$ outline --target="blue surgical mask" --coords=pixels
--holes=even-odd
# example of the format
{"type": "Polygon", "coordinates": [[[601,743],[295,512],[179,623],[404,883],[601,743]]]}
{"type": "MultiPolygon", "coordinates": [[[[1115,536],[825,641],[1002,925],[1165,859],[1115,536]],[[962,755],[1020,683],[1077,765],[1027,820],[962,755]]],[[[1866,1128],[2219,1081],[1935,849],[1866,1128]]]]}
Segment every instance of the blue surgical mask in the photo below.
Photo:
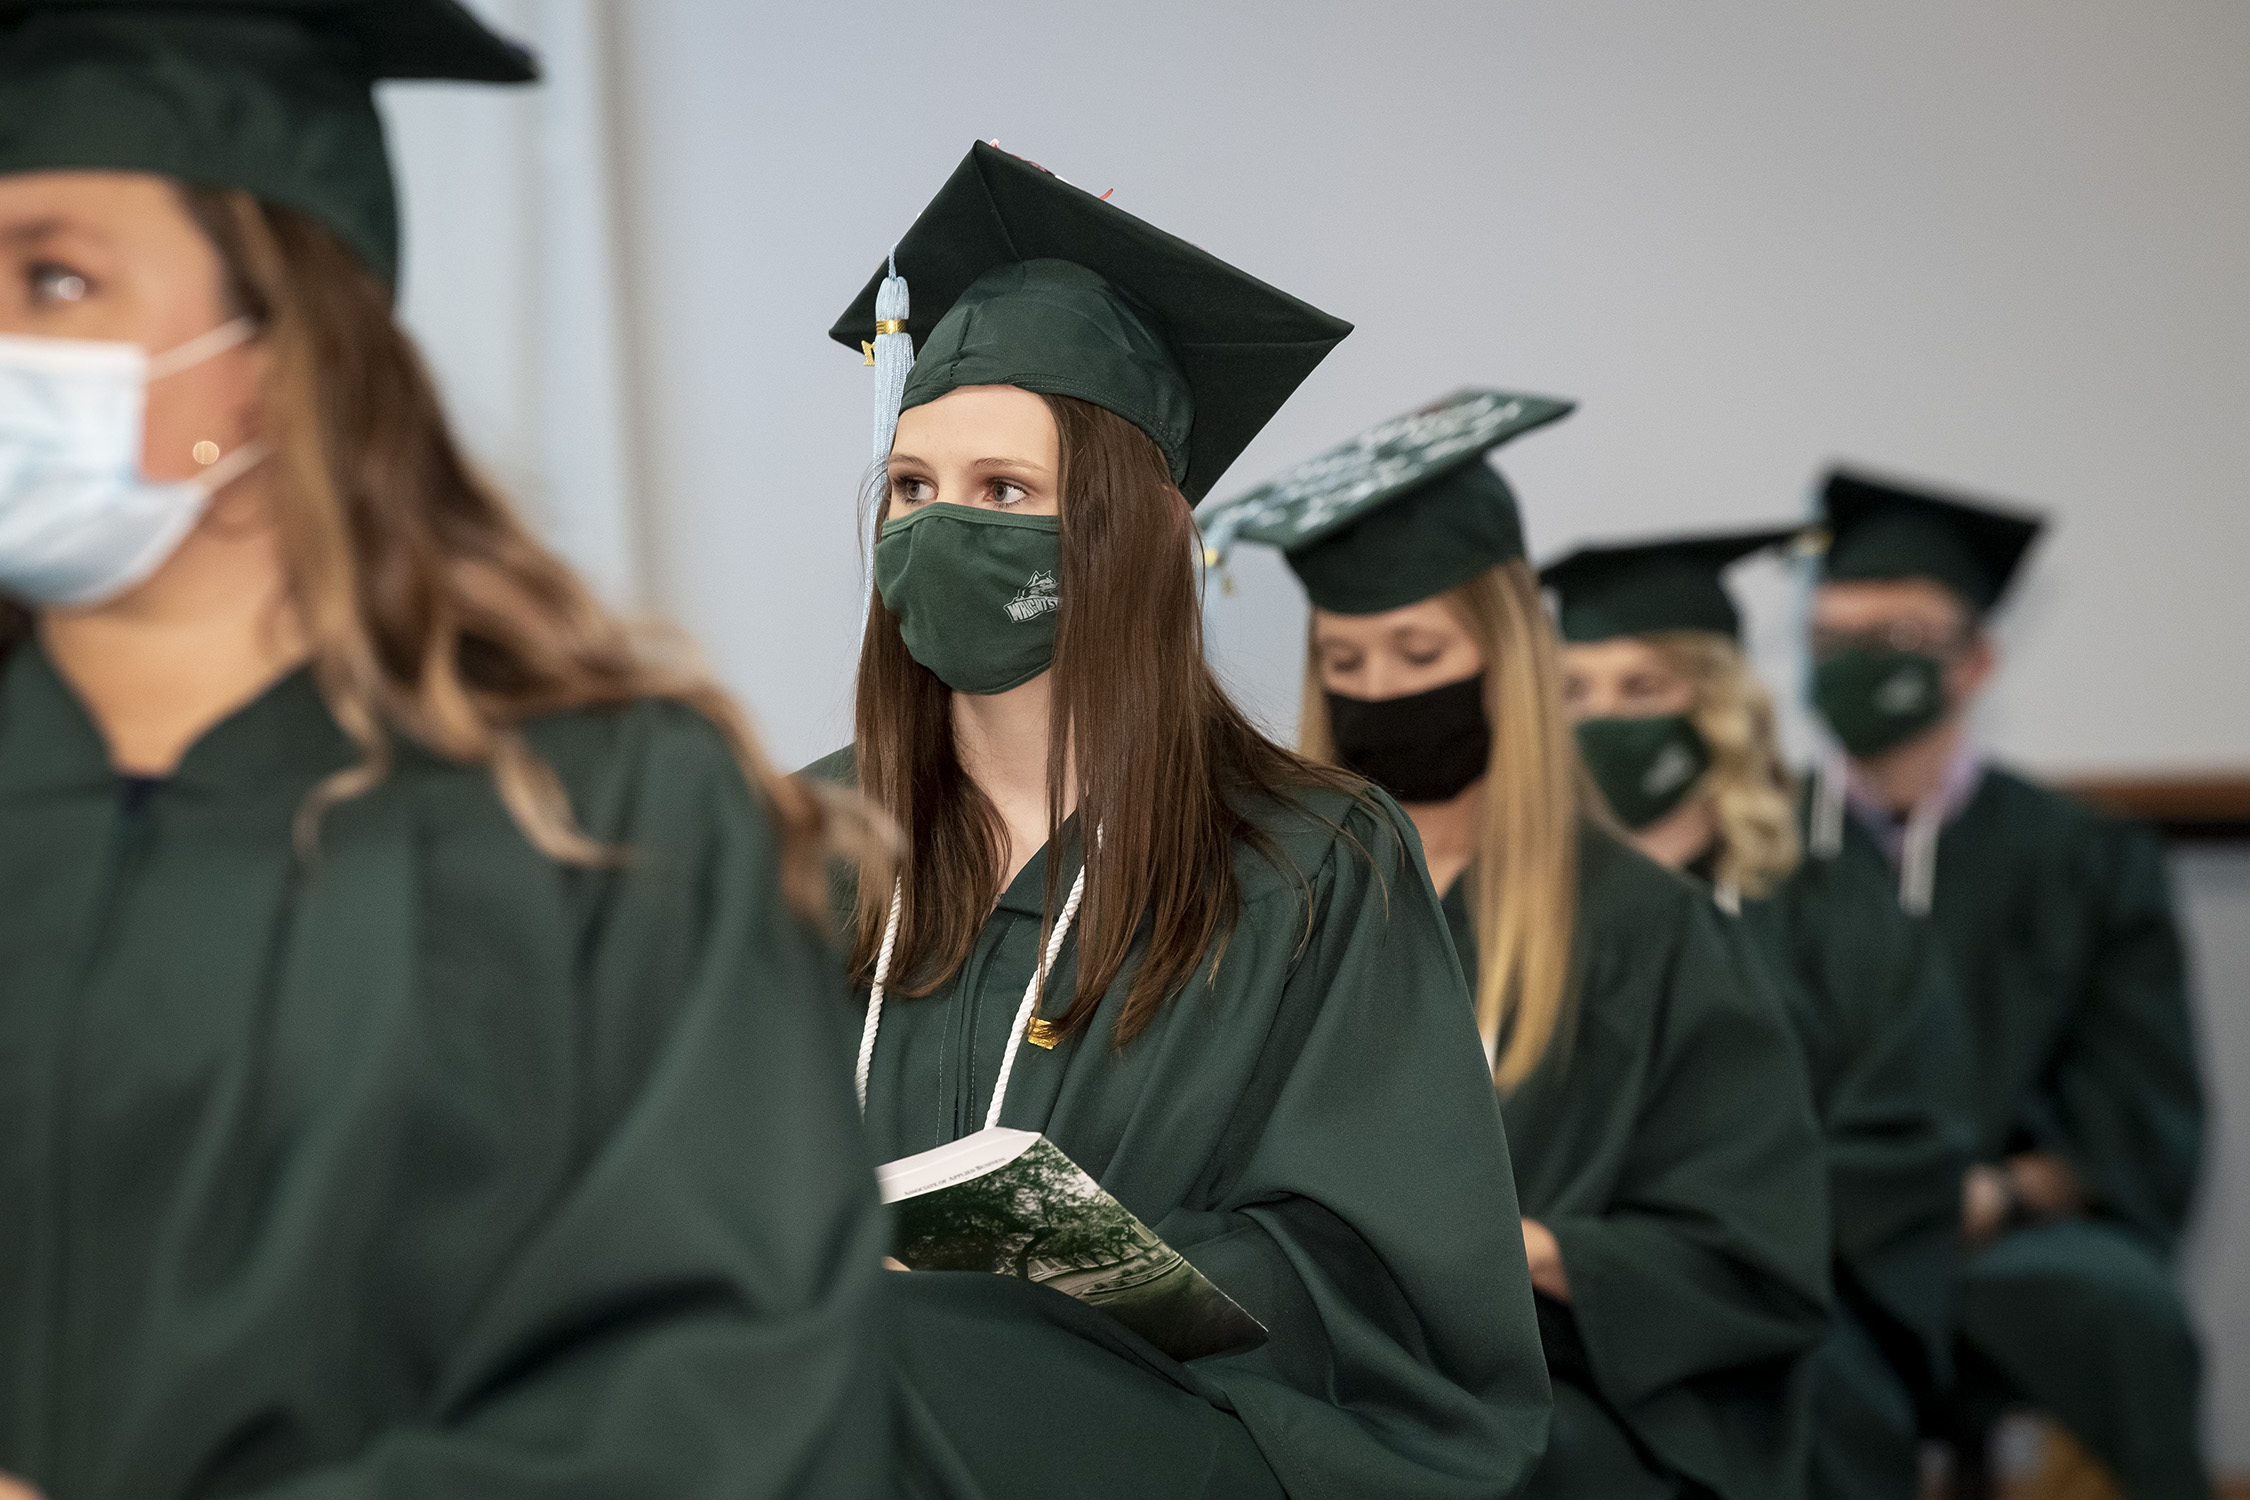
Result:
{"type": "Polygon", "coordinates": [[[0,593],[31,606],[81,606],[106,602],[146,579],[171,555],[197,523],[212,494],[256,464],[264,452],[255,442],[238,447],[187,481],[151,481],[139,473],[148,383],[192,367],[254,336],[255,325],[240,318],[164,354],[152,356],[130,343],[0,335],[0,593]]]}

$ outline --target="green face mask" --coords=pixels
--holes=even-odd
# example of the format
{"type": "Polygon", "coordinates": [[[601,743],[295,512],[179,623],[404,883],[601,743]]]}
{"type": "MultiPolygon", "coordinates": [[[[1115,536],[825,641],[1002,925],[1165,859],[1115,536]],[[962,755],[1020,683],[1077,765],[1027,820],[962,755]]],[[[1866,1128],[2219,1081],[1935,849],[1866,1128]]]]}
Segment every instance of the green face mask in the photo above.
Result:
{"type": "Polygon", "coordinates": [[[875,582],[886,607],[899,618],[903,641],[912,657],[955,691],[988,695],[1014,688],[1045,671],[1052,662],[1058,605],[1059,521],[1055,516],[1026,516],[936,501],[884,525],[874,553],[875,582]]]}
{"type": "Polygon", "coordinates": [[[1874,755],[1902,743],[1939,721],[1947,710],[1943,685],[1944,663],[1928,654],[1853,646],[1817,663],[1812,674],[1811,699],[1846,752],[1854,756],[1874,755]]]}
{"type": "Polygon", "coordinates": [[[1678,807],[1709,766],[1711,758],[1704,740],[1686,715],[1625,718],[1601,718],[1582,721],[1575,727],[1581,756],[1614,813],[1629,830],[1645,828],[1678,807]]]}

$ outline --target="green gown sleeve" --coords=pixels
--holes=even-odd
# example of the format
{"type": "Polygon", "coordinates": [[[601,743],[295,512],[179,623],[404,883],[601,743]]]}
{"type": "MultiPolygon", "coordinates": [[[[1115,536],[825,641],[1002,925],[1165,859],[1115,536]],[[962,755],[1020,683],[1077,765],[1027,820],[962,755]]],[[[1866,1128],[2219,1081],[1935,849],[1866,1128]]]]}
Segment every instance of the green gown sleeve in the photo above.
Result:
{"type": "MultiPolygon", "coordinates": [[[[2151,834],[2136,825],[2101,819],[2081,850],[2082,909],[2090,951],[2075,975],[2070,1024],[2058,1043],[2043,1084],[2027,1099],[2022,1127],[2038,1147],[2064,1155],[2077,1171],[2097,1209],[2117,1215],[2169,1250],[2184,1226],[2199,1165],[2204,1116],[2184,960],[2162,848],[2151,834]]],[[[2039,893],[2059,905],[2070,900],[2070,892],[2059,889],[2039,893]]]]}
{"type": "MultiPolygon", "coordinates": [[[[266,1500],[610,1495],[739,1497],[883,1494],[884,1405],[868,1319],[884,1231],[846,1079],[835,1064],[843,989],[834,958],[783,903],[768,822],[716,735],[682,710],[644,708],[632,774],[585,777],[573,790],[588,830],[631,853],[619,872],[580,877],[588,1047],[572,1169],[477,1290],[475,1314],[438,1356],[424,1409],[379,1431],[353,1456],[255,1492],[266,1500]]],[[[538,743],[566,771],[597,759],[585,724],[557,724],[538,743]]]]}
{"type": "Polygon", "coordinates": [[[1355,808],[1311,882],[1310,907],[1268,897],[1235,935],[1226,964],[1279,989],[1258,1060],[1227,1128],[1210,1208],[1175,1210],[1155,1227],[1269,1325],[1270,1342],[1252,1353],[1200,1363],[1252,1425],[1292,1495],[1451,1497],[1508,1493],[1542,1445],[1549,1403],[1504,1133],[1460,974],[1434,893],[1386,798],[1387,821],[1355,808]]]}

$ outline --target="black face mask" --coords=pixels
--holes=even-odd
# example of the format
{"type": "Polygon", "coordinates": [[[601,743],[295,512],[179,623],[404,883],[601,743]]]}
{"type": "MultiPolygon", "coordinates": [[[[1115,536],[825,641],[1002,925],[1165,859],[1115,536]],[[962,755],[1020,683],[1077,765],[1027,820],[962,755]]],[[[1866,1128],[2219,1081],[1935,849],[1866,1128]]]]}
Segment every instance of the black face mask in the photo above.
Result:
{"type": "Polygon", "coordinates": [[[1491,751],[1491,734],[1485,711],[1484,676],[1480,674],[1418,694],[1373,701],[1326,693],[1333,745],[1340,764],[1409,804],[1451,800],[1485,772],[1491,751]]]}

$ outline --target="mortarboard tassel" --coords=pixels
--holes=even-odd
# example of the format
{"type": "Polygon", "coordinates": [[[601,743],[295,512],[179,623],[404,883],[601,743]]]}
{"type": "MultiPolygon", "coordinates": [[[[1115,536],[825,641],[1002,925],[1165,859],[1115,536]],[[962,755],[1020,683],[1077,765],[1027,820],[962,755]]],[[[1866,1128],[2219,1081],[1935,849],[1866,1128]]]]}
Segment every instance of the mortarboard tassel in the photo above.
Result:
{"type": "Polygon", "coordinates": [[[909,291],[907,281],[898,275],[894,251],[889,261],[889,272],[877,293],[877,331],[869,354],[875,367],[873,439],[873,462],[879,466],[885,463],[893,444],[906,380],[914,361],[914,342],[905,325],[909,316],[909,291]]]}

